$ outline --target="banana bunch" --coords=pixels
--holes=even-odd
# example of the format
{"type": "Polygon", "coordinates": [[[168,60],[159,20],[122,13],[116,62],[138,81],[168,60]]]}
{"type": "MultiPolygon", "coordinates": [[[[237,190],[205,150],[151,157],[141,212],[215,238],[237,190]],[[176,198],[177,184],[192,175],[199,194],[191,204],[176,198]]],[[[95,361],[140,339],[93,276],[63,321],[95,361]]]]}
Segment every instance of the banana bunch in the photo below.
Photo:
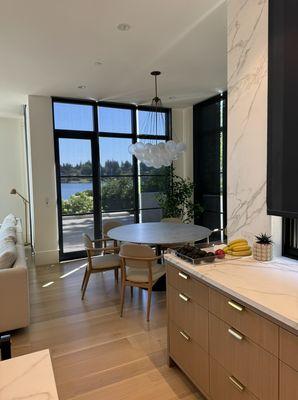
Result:
{"type": "Polygon", "coordinates": [[[228,243],[228,245],[223,249],[225,253],[230,255],[237,256],[250,256],[252,253],[251,248],[248,243],[247,240],[239,238],[228,243]]]}

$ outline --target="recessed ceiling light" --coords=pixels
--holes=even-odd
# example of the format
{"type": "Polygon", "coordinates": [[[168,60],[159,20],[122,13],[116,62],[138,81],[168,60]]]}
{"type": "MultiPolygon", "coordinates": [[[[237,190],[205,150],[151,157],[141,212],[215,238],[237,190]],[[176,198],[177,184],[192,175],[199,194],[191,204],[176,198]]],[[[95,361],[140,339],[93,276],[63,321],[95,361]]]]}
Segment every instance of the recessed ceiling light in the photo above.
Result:
{"type": "Polygon", "coordinates": [[[80,85],[79,84],[78,89],[86,89],[87,86],[85,85],[80,85]]]}
{"type": "Polygon", "coordinates": [[[125,23],[120,23],[117,27],[118,30],[123,31],[128,31],[131,27],[129,24],[125,23]]]}
{"type": "Polygon", "coordinates": [[[99,66],[103,65],[103,61],[95,61],[94,64],[95,66],[99,66]]]}

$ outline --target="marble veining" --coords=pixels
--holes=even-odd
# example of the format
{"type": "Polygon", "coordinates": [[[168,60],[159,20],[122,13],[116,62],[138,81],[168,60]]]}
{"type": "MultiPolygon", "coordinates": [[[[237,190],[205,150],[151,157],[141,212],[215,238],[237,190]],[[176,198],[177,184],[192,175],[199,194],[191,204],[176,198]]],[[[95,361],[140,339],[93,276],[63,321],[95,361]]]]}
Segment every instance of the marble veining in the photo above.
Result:
{"type": "Polygon", "coordinates": [[[166,261],[179,267],[190,274],[215,287],[224,291],[251,306],[267,314],[282,324],[298,333],[298,262],[288,259],[278,258],[269,262],[258,262],[251,257],[247,257],[226,262],[193,266],[172,254],[165,254],[166,261]]]}
{"type": "Polygon", "coordinates": [[[58,396],[49,352],[48,350],[44,350],[0,362],[0,400],[20,400],[24,399],[45,400],[58,400],[58,396]]]}
{"type": "Polygon", "coordinates": [[[266,212],[266,174],[267,144],[267,77],[268,61],[267,57],[268,41],[268,0],[228,0],[228,7],[228,139],[228,145],[227,154],[228,158],[227,173],[228,178],[227,187],[227,227],[229,238],[234,238],[239,235],[251,240],[255,234],[263,231],[271,232],[270,220],[266,212]]]}

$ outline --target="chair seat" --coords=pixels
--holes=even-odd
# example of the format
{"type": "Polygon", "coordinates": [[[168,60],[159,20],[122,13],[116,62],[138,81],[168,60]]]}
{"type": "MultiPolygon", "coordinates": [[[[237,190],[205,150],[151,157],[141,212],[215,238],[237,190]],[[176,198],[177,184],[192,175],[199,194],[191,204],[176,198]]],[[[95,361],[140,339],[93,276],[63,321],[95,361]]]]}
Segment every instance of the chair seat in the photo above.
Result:
{"type": "MultiPolygon", "coordinates": [[[[143,283],[148,282],[148,268],[141,268],[127,267],[126,272],[126,280],[130,280],[128,281],[143,283]]],[[[156,262],[156,264],[152,266],[152,278],[153,282],[157,281],[159,278],[165,274],[165,269],[164,265],[158,264],[156,262]]]]}
{"type": "Polygon", "coordinates": [[[107,268],[120,267],[120,257],[116,254],[105,254],[107,255],[96,256],[92,257],[92,268],[98,270],[107,268]]]}

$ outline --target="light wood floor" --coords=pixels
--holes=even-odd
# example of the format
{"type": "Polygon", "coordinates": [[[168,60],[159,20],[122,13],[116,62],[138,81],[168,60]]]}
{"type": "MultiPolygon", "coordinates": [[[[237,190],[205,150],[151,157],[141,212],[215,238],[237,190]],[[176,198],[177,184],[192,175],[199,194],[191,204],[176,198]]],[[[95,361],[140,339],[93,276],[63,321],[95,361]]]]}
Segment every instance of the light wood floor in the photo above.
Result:
{"type": "Polygon", "coordinates": [[[127,290],[126,306],[123,319],[119,317],[119,290],[115,285],[112,271],[91,276],[84,302],[80,298],[80,290],[85,260],[58,265],[38,267],[30,266],[31,326],[27,329],[18,331],[13,334],[13,357],[46,348],[50,349],[60,400],[67,399],[89,400],[93,399],[116,400],[158,399],[167,400],[177,399],[186,400],[201,399],[194,387],[177,368],[168,368],[166,361],[166,307],[165,292],[154,292],[152,299],[152,311],[150,324],[145,321],[146,292],[135,290],[133,300],[127,290]],[[54,282],[46,287],[42,286],[54,282]]]}

